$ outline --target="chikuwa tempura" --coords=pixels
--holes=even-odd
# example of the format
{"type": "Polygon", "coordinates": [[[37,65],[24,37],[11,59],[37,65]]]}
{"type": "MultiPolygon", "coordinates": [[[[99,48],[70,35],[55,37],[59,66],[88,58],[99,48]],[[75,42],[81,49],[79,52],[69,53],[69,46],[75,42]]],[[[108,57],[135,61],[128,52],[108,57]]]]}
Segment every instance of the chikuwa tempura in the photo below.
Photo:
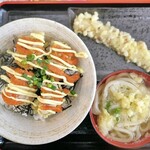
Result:
{"type": "Polygon", "coordinates": [[[150,125],[150,89],[147,85],[145,81],[141,76],[134,73],[121,73],[119,74],[111,77],[106,80],[106,82],[101,84],[98,89],[96,93],[95,99],[92,108],[93,114],[97,115],[97,122],[98,128],[103,135],[115,141],[124,142],[126,143],[131,142],[137,141],[142,137],[147,136],[149,135],[150,125]]]}
{"type": "Polygon", "coordinates": [[[117,28],[113,26],[112,26],[110,22],[108,22],[105,24],[101,21],[99,19],[97,11],[96,13],[95,11],[93,15],[87,12],[84,13],[81,13],[78,15],[76,17],[73,24],[73,28],[75,33],[83,35],[93,39],[98,43],[102,43],[106,46],[112,49],[118,53],[119,55],[124,56],[127,61],[128,62],[132,62],[144,69],[148,72],[150,72],[150,50],[148,50],[146,43],[142,41],[136,41],[129,33],[121,31],[117,28]]]}
{"type": "Polygon", "coordinates": [[[32,33],[29,35],[22,36],[18,38],[13,50],[6,51],[13,57],[15,66],[1,66],[2,69],[6,71],[6,74],[3,74],[0,76],[2,80],[7,81],[1,92],[3,101],[9,108],[13,108],[14,112],[25,112],[32,111],[32,115],[36,116],[37,115],[42,118],[46,118],[51,115],[61,112],[65,109],[71,106],[71,102],[73,98],[77,96],[77,94],[75,91],[75,86],[77,82],[83,75],[83,69],[79,67],[78,58],[85,58],[88,56],[82,52],[78,52],[74,50],[67,44],[61,41],[51,40],[47,41],[45,38],[45,34],[42,32],[40,33],[32,33]]]}

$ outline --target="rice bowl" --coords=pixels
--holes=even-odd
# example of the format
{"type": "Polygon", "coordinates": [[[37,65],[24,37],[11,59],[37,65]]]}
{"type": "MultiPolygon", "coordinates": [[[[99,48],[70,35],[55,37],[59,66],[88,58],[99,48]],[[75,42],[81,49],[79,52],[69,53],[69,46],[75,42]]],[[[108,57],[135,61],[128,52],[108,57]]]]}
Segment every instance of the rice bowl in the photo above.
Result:
{"type": "Polygon", "coordinates": [[[71,47],[77,51],[83,51],[87,53],[89,59],[82,60],[78,60],[80,65],[84,70],[83,78],[78,82],[75,89],[79,96],[73,100],[71,107],[60,113],[50,117],[44,122],[40,121],[36,121],[31,117],[24,117],[18,114],[13,113],[5,108],[1,105],[0,108],[0,135],[12,141],[19,143],[33,145],[42,144],[52,142],[64,137],[73,131],[81,123],[88,113],[92,104],[94,98],[96,83],[96,73],[95,68],[92,57],[87,48],[84,44],[79,38],[76,34],[66,27],[56,22],[49,20],[38,18],[31,18],[27,19],[22,19],[9,23],[5,25],[0,28],[1,36],[0,34],[1,40],[1,53],[4,53],[4,50],[11,49],[13,46],[13,40],[15,36],[19,36],[24,35],[28,33],[35,32],[45,32],[48,37],[68,43],[71,47]],[[91,78],[91,80],[88,79],[91,78]]]}

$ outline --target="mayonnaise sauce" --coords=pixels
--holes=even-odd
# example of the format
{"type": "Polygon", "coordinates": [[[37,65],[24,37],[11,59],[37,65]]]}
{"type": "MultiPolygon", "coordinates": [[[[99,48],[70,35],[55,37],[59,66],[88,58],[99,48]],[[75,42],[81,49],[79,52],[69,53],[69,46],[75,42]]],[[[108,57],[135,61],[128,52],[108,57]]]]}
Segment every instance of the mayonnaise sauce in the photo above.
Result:
{"type": "Polygon", "coordinates": [[[71,47],[61,42],[57,41],[53,41],[52,44],[55,44],[61,46],[62,48],[71,49],[71,47]]]}
{"type": "Polygon", "coordinates": [[[86,53],[82,52],[77,53],[75,50],[70,49],[66,49],[54,48],[52,46],[51,50],[53,51],[67,53],[74,53],[76,57],[80,57],[87,58],[88,56],[86,53]]]}
{"type": "Polygon", "coordinates": [[[9,85],[5,88],[6,92],[12,93],[15,94],[26,95],[32,97],[37,97],[37,95],[35,93],[27,91],[23,89],[21,89],[17,87],[15,87],[10,84],[7,84],[9,85]]]}
{"type": "Polygon", "coordinates": [[[45,97],[49,97],[62,98],[65,96],[56,94],[49,93],[41,93],[41,95],[45,97]]]}
{"type": "Polygon", "coordinates": [[[25,86],[17,85],[10,83],[8,84],[11,85],[12,88],[15,87],[28,91],[34,92],[34,94],[37,90],[37,89],[25,86]]]}
{"type": "Polygon", "coordinates": [[[44,53],[43,49],[35,47],[30,46],[26,44],[19,42],[17,42],[17,44],[29,50],[34,50],[38,51],[42,53],[44,53]]]}
{"type": "Polygon", "coordinates": [[[19,42],[31,45],[32,45],[36,46],[34,45],[40,46],[44,46],[44,43],[42,42],[34,42],[27,40],[26,40],[19,38],[18,40],[19,42]]]}
{"type": "Polygon", "coordinates": [[[43,42],[44,44],[45,42],[44,38],[45,40],[44,36],[45,38],[45,33],[43,32],[39,32],[41,33],[32,33],[29,35],[43,42]]]}
{"type": "Polygon", "coordinates": [[[6,95],[5,91],[3,89],[2,92],[6,97],[14,100],[17,101],[28,103],[33,104],[35,106],[37,105],[30,100],[18,98],[15,98],[11,96],[6,95]]]}
{"type": "MultiPolygon", "coordinates": [[[[53,90],[44,86],[40,87],[50,92],[56,93],[60,95],[66,96],[67,94],[58,90],[53,90]]],[[[56,83],[52,82],[50,83],[54,83],[54,84],[56,83]]],[[[48,81],[49,81],[49,80],[48,79],[48,81]]]]}
{"type": "Polygon", "coordinates": [[[46,104],[48,104],[52,106],[55,106],[63,104],[63,101],[58,101],[51,99],[47,99],[41,98],[40,96],[36,98],[40,101],[39,102],[46,104]]]}

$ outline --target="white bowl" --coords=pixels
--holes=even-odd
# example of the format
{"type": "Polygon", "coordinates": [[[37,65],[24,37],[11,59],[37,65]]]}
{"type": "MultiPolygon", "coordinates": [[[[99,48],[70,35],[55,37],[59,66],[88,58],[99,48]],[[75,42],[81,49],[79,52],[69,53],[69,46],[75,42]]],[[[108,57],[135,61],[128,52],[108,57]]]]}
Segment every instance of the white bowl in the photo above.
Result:
{"type": "Polygon", "coordinates": [[[18,114],[12,112],[0,105],[0,135],[12,141],[19,143],[31,145],[36,145],[48,143],[58,140],[71,133],[73,130],[77,128],[87,115],[91,107],[94,98],[96,87],[96,73],[94,63],[90,53],[85,45],[79,37],[73,32],[69,29],[63,25],[54,21],[38,18],[25,18],[27,19],[22,19],[11,22],[5,25],[0,28],[0,49],[3,53],[3,51],[13,47],[13,41],[14,37],[24,34],[32,32],[45,32],[46,35],[55,39],[68,43],[71,47],[77,51],[85,51],[88,55],[88,59],[83,59],[85,58],[80,59],[79,64],[85,71],[82,77],[76,86],[76,92],[78,93],[78,97],[72,102],[72,106],[66,110],[58,114],[52,116],[45,121],[37,121],[30,117],[25,117],[18,114]]]}

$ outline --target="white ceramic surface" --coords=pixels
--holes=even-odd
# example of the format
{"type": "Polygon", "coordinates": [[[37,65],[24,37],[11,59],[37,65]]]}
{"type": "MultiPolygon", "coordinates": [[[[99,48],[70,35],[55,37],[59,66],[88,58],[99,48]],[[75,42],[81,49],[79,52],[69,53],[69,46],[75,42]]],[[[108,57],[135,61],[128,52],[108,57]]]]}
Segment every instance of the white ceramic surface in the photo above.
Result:
{"type": "Polygon", "coordinates": [[[71,107],[64,111],[49,118],[45,121],[37,121],[30,117],[24,117],[18,114],[13,113],[6,109],[2,106],[0,106],[0,135],[12,141],[19,143],[31,145],[37,145],[41,144],[48,143],[58,140],[69,134],[75,129],[77,128],[87,115],[91,107],[94,98],[96,86],[96,73],[94,64],[90,53],[85,45],[78,36],[66,27],[56,22],[50,20],[38,18],[25,18],[27,19],[22,19],[11,22],[5,25],[0,28],[0,50],[1,52],[8,49],[13,47],[13,41],[14,37],[24,34],[32,32],[45,32],[48,37],[52,37],[54,39],[60,40],[65,42],[69,44],[77,51],[85,51],[88,55],[88,59],[80,59],[80,65],[84,70],[83,78],[81,78],[76,87],[76,92],[78,93],[78,97],[74,100],[71,107]]]}

